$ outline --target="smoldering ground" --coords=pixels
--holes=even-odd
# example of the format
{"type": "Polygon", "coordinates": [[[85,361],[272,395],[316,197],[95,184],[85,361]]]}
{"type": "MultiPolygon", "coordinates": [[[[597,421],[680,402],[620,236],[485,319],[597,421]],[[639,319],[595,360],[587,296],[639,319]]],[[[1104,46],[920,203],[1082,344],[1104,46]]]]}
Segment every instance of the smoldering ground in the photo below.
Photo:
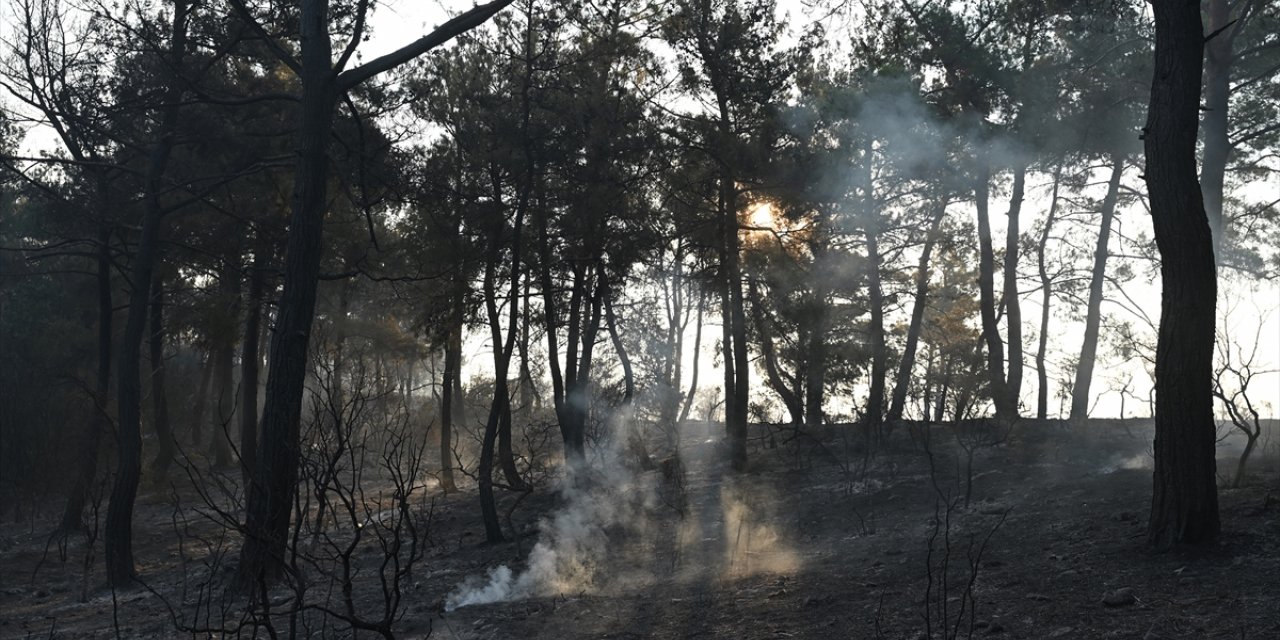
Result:
{"type": "MultiPolygon", "coordinates": [[[[687,582],[745,577],[758,574],[795,572],[800,560],[773,521],[777,506],[767,486],[727,473],[720,448],[702,427],[686,434],[679,470],[673,471],[669,463],[645,471],[626,458],[625,438],[612,438],[596,456],[595,466],[584,466],[561,477],[557,490],[561,505],[537,523],[538,540],[522,562],[495,566],[482,575],[470,575],[446,598],[444,609],[451,612],[462,607],[545,596],[627,593],[663,581],[687,582]]],[[[634,426],[620,423],[615,427],[625,434],[634,426]]]]}
{"type": "MultiPolygon", "coordinates": [[[[725,472],[718,443],[723,426],[706,423],[691,425],[680,442],[687,469],[685,516],[662,498],[662,472],[595,467],[624,475],[627,482],[596,487],[578,502],[534,496],[522,503],[513,520],[522,531],[534,524],[538,535],[495,545],[477,544],[480,523],[473,490],[440,497],[430,522],[431,545],[403,596],[407,606],[396,624],[396,638],[499,638],[876,637],[877,624],[887,638],[918,638],[938,496],[925,458],[902,429],[871,456],[865,472],[835,462],[862,460],[856,436],[847,450],[841,433],[857,427],[836,424],[810,438],[789,439],[779,430],[776,450],[755,439],[753,472],[741,477],[725,472]],[[490,568],[503,565],[510,571],[505,600],[441,611],[461,587],[491,587],[490,568]],[[527,574],[520,597],[510,595],[527,574]]],[[[1141,637],[1153,628],[1163,637],[1239,637],[1239,628],[1269,632],[1280,624],[1271,587],[1280,551],[1280,511],[1266,498],[1278,475],[1274,427],[1241,489],[1223,488],[1222,506],[1231,523],[1220,549],[1206,554],[1144,552],[1143,529],[1150,498],[1150,469],[1125,469],[1125,460],[1143,460],[1151,437],[1149,421],[1095,421],[1084,432],[1037,423],[976,454],[973,504],[951,512],[951,593],[965,582],[970,536],[980,540],[1003,517],[978,565],[976,635],[1008,638],[1141,637]],[[1139,598],[1135,604],[1112,609],[1100,602],[1104,593],[1127,587],[1139,598]]],[[[76,562],[41,561],[47,539],[7,521],[0,530],[3,546],[0,637],[46,636],[55,621],[55,637],[87,637],[111,615],[111,594],[90,583],[92,598],[77,602],[82,576],[76,562]]],[[[121,628],[126,637],[169,638],[174,634],[161,600],[144,591],[119,596],[121,628]]],[[[142,559],[154,564],[172,552],[167,532],[175,512],[166,495],[147,493],[140,503],[142,559]]],[[[954,498],[962,485],[951,424],[931,426],[938,486],[954,498]]],[[[156,569],[148,582],[162,593],[179,593],[185,578],[181,571],[156,569]]],[[[352,596],[360,608],[378,607],[377,589],[361,581],[352,596]]],[[[934,591],[944,547],[940,538],[933,543],[934,591]]],[[[1228,470],[1236,450],[1224,445],[1218,469],[1228,470]]],[[[366,569],[373,560],[361,552],[355,569],[366,569]]],[[[192,516],[189,526],[196,532],[210,523],[192,516]]],[[[186,487],[178,486],[186,505],[196,504],[186,487]]],[[[500,495],[504,510],[517,497],[500,495]]]]}

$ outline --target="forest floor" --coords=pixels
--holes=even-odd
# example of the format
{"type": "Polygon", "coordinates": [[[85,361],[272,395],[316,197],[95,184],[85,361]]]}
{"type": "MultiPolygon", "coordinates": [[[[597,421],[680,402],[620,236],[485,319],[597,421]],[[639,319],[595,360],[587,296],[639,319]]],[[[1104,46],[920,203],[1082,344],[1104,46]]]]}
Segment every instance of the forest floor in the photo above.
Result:
{"type": "MultiPolygon", "coordinates": [[[[688,430],[683,439],[684,500],[662,470],[636,471],[626,483],[603,482],[583,493],[542,491],[523,501],[508,524],[528,534],[508,543],[484,545],[474,489],[439,498],[432,515],[430,545],[404,595],[407,604],[395,636],[405,638],[763,638],[1280,638],[1280,478],[1275,457],[1255,459],[1243,487],[1220,489],[1223,535],[1213,548],[1151,552],[1144,535],[1151,489],[1148,424],[1094,423],[1085,434],[1046,424],[1023,424],[1008,440],[975,450],[970,501],[965,505],[966,455],[947,427],[930,429],[932,456],[903,431],[872,457],[831,430],[819,438],[804,437],[772,448],[755,448],[749,474],[727,472],[717,434],[708,425],[688,430]],[[468,593],[478,601],[504,595],[506,600],[453,608],[468,593]],[[509,567],[516,577],[503,583],[499,566],[509,567]],[[504,584],[482,592],[493,574],[504,584]],[[624,493],[639,491],[648,499],[635,500],[624,493]]],[[[84,543],[72,543],[63,563],[39,526],[6,524],[0,530],[0,638],[192,637],[174,630],[163,594],[181,589],[169,494],[157,490],[141,495],[135,533],[140,572],[157,590],[114,593],[101,584],[101,569],[83,578],[84,543]]],[[[1225,476],[1234,471],[1233,451],[1224,448],[1218,467],[1225,476]]]]}

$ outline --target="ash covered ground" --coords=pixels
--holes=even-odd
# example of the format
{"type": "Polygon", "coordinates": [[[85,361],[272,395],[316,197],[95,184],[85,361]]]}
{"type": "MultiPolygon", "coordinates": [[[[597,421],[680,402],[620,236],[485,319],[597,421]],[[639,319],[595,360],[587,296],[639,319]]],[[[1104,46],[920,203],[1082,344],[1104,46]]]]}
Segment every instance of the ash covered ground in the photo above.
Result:
{"type": "MultiPolygon", "coordinates": [[[[964,638],[1280,638],[1280,497],[1274,440],[1267,438],[1240,488],[1229,488],[1238,445],[1228,438],[1220,449],[1222,540],[1215,548],[1155,553],[1145,547],[1144,528],[1150,494],[1150,423],[1102,421],[1076,432],[1055,423],[1022,422],[1009,434],[971,431],[958,440],[952,425],[900,429],[871,451],[852,427],[835,426],[808,435],[756,426],[750,473],[734,474],[724,466],[718,425],[693,425],[682,434],[682,475],[669,462],[648,470],[614,460],[596,460],[625,471],[591,473],[557,489],[542,486],[508,513],[509,542],[484,545],[475,489],[433,498],[428,547],[403,592],[403,614],[392,629],[401,638],[964,638]]],[[[175,620],[190,628],[201,607],[223,597],[196,589],[197,573],[199,550],[176,546],[174,495],[194,510],[190,490],[153,488],[141,498],[136,530],[141,572],[150,589],[111,593],[97,570],[84,574],[84,540],[68,539],[64,560],[47,536],[52,520],[5,524],[0,542],[0,638],[206,637],[175,630],[175,620]]],[[[356,607],[382,607],[376,584],[357,581],[356,607]]],[[[350,637],[349,629],[336,625],[309,629],[315,637],[350,637]]],[[[520,496],[502,495],[503,514],[520,496]]],[[[191,517],[185,526],[213,528],[191,517]]]]}

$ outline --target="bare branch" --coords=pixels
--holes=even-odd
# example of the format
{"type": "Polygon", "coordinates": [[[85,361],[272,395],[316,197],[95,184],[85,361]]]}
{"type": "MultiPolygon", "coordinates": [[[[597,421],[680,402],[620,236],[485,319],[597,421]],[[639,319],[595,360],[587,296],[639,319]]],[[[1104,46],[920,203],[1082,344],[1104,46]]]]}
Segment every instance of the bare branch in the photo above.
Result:
{"type": "MultiPolygon", "coordinates": [[[[427,35],[391,53],[381,56],[362,65],[340,73],[337,79],[337,88],[339,92],[345,92],[366,80],[403,64],[447,42],[453,38],[483,23],[498,12],[513,2],[513,0],[494,0],[486,4],[480,5],[450,20],[427,35]]],[[[238,3],[242,0],[232,0],[238,3]]]]}

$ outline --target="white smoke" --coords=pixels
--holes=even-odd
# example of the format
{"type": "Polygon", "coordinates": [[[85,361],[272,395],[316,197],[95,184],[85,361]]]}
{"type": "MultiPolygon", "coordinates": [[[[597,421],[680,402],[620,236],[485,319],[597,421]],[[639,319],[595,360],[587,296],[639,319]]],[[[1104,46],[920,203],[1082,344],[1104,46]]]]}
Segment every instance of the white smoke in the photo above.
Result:
{"type": "Polygon", "coordinates": [[[597,574],[609,555],[610,534],[623,538],[616,530],[621,529],[627,534],[636,534],[646,523],[645,512],[657,508],[655,474],[638,474],[622,463],[618,448],[625,437],[614,437],[614,443],[598,463],[602,471],[583,469],[564,477],[560,489],[565,505],[540,524],[540,539],[530,552],[525,568],[517,574],[505,565],[490,570],[486,577],[471,576],[446,598],[445,611],[452,611],[465,606],[523,599],[530,597],[595,590],[597,574]]]}

